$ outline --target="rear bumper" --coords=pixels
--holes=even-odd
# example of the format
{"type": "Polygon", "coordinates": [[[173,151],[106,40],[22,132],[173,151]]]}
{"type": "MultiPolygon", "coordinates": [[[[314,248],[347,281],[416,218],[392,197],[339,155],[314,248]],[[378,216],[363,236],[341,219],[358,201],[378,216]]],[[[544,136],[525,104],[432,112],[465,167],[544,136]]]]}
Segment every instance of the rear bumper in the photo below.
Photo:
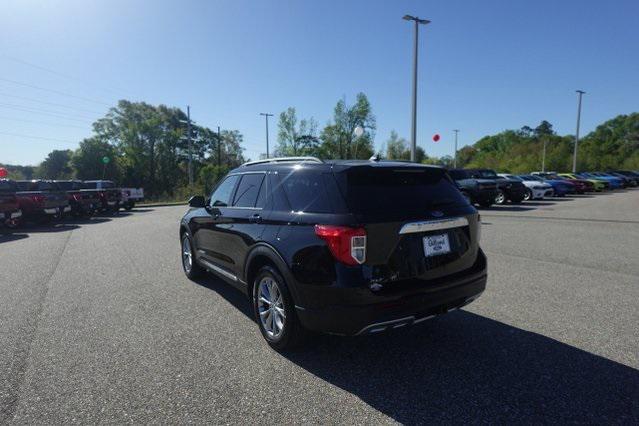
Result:
{"type": "Polygon", "coordinates": [[[22,217],[22,211],[19,209],[11,211],[0,212],[0,220],[5,220],[5,221],[17,219],[21,217],[22,217]]]}
{"type": "MultiPolygon", "coordinates": [[[[487,268],[486,257],[480,249],[474,265],[468,270],[438,279],[433,283],[426,281],[423,285],[396,293],[386,293],[376,294],[367,288],[352,288],[352,292],[362,295],[369,303],[353,305],[330,304],[321,309],[312,309],[297,307],[297,315],[304,326],[310,330],[343,335],[369,334],[417,323],[465,305],[476,299],[485,290],[487,278],[487,268]]],[[[326,288],[328,294],[330,289],[326,288]]]]}
{"type": "Polygon", "coordinates": [[[62,213],[66,213],[71,211],[71,206],[67,205],[67,206],[54,207],[48,208],[44,208],[42,212],[46,215],[53,215],[62,213]]]}

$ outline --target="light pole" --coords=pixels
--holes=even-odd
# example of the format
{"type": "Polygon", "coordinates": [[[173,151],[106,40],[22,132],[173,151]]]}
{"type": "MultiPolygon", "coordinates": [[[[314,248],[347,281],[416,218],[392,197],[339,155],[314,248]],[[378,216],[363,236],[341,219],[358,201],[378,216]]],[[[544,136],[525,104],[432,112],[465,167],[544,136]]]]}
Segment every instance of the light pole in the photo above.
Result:
{"type": "Polygon", "coordinates": [[[409,15],[405,15],[402,19],[409,21],[414,21],[414,46],[413,69],[413,82],[412,105],[411,137],[411,151],[410,160],[415,163],[416,157],[416,125],[417,103],[417,80],[418,58],[418,32],[419,24],[425,25],[431,22],[431,21],[409,15]]]}
{"type": "Polygon", "coordinates": [[[457,168],[457,164],[458,138],[459,129],[454,129],[455,136],[454,143],[454,160],[453,164],[454,168],[457,168]]]}
{"type": "Polygon", "coordinates": [[[260,113],[260,115],[265,116],[266,126],[266,157],[268,160],[269,156],[269,139],[268,122],[268,118],[271,116],[273,116],[273,114],[267,113],[260,113]]]}
{"type": "Polygon", "coordinates": [[[188,173],[189,185],[193,184],[192,158],[192,149],[191,130],[191,126],[192,122],[190,118],[190,106],[187,105],[187,120],[178,120],[182,123],[187,124],[187,133],[186,137],[188,142],[188,173]]]}
{"type": "Polygon", "coordinates": [[[542,172],[545,172],[545,167],[546,149],[547,139],[544,135],[543,138],[543,142],[542,161],[542,172]]]}
{"type": "Polygon", "coordinates": [[[580,124],[580,120],[582,100],[582,95],[586,93],[585,91],[581,90],[576,90],[576,93],[578,93],[578,104],[577,119],[576,130],[574,150],[572,172],[575,173],[577,172],[577,157],[579,137],[580,124]]]}

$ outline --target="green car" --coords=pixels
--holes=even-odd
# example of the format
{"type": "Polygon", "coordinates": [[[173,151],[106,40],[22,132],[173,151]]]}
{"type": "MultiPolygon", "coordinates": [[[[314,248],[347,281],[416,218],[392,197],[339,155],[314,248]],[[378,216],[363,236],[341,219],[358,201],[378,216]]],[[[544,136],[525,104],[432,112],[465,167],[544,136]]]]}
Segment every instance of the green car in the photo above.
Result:
{"type": "Polygon", "coordinates": [[[598,192],[603,191],[607,189],[608,185],[604,180],[595,179],[580,177],[574,174],[570,173],[559,173],[558,176],[568,179],[573,180],[585,180],[591,182],[594,186],[594,190],[598,192]]]}

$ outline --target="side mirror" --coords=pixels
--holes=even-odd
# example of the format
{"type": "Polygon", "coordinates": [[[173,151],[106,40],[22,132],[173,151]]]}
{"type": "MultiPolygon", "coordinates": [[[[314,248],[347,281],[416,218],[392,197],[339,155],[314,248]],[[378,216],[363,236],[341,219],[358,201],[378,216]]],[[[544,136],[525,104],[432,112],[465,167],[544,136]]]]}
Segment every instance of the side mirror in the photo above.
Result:
{"type": "Polygon", "coordinates": [[[203,196],[197,195],[199,196],[194,196],[189,199],[189,206],[195,208],[201,208],[205,207],[206,204],[205,199],[203,196]]]}

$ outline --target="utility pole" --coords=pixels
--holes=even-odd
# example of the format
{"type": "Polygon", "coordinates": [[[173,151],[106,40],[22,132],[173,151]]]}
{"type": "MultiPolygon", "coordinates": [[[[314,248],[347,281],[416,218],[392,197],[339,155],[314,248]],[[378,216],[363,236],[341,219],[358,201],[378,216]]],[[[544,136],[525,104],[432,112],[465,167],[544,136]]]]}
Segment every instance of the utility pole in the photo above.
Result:
{"type": "Polygon", "coordinates": [[[271,116],[273,116],[273,114],[267,113],[260,113],[260,115],[265,116],[266,126],[266,157],[268,160],[269,156],[269,137],[268,122],[268,118],[271,116]]]}
{"type": "Polygon", "coordinates": [[[413,64],[413,82],[412,105],[411,136],[411,149],[410,162],[416,162],[416,135],[417,103],[417,80],[418,58],[418,34],[419,24],[425,25],[431,22],[431,21],[409,15],[405,15],[402,19],[409,21],[414,21],[414,41],[413,64]]]}
{"type": "Polygon", "coordinates": [[[543,142],[542,161],[542,172],[545,172],[545,165],[546,151],[547,137],[544,136],[543,138],[543,142]]]}
{"type": "Polygon", "coordinates": [[[577,120],[575,140],[573,160],[573,165],[572,172],[575,173],[577,172],[577,157],[579,137],[580,124],[580,120],[582,100],[582,95],[586,93],[582,90],[577,90],[576,93],[578,93],[578,105],[577,120]]]}
{"type": "Polygon", "coordinates": [[[217,126],[218,141],[217,146],[218,156],[218,169],[221,165],[221,144],[222,142],[221,137],[220,126],[217,126]]]}
{"type": "Polygon", "coordinates": [[[191,131],[190,108],[187,104],[187,130],[188,148],[189,154],[188,169],[188,173],[189,185],[192,186],[193,184],[193,180],[192,157],[192,150],[191,131]]]}
{"type": "Polygon", "coordinates": [[[454,141],[454,162],[453,164],[454,168],[457,168],[457,161],[458,141],[458,135],[459,131],[458,129],[454,129],[455,136],[454,141]]]}

